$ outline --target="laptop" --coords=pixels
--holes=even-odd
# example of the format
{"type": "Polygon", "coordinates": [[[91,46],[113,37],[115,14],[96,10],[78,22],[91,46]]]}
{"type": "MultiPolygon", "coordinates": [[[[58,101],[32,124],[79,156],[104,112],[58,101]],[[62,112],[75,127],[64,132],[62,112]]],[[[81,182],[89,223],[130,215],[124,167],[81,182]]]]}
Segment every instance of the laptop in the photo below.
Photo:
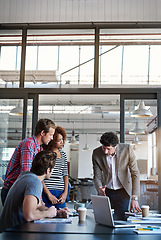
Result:
{"type": "Polygon", "coordinates": [[[113,219],[113,215],[112,213],[110,201],[108,197],[106,196],[91,195],[92,205],[94,213],[95,221],[96,223],[104,225],[115,228],[134,227],[138,226],[138,224],[134,224],[119,220],[115,221],[113,219]]]}

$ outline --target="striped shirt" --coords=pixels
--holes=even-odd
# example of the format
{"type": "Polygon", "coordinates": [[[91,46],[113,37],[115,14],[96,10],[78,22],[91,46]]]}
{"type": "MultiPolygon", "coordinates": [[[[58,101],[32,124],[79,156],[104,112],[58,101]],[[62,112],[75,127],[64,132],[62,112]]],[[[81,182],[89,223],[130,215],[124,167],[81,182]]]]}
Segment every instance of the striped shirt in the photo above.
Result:
{"type": "Polygon", "coordinates": [[[63,191],[64,189],[64,176],[68,176],[67,158],[66,153],[64,151],[60,150],[61,156],[61,157],[56,159],[56,164],[51,175],[50,179],[45,179],[44,181],[48,189],[53,190],[58,190],[63,191]]]}
{"type": "Polygon", "coordinates": [[[32,137],[24,139],[24,140],[20,142],[18,146],[16,148],[12,156],[8,165],[5,177],[4,184],[4,185],[9,187],[10,188],[16,180],[20,173],[24,171],[28,171],[31,169],[32,163],[33,160],[36,154],[42,150],[43,150],[42,146],[40,146],[36,137],[37,136],[32,136],[32,137]]]}

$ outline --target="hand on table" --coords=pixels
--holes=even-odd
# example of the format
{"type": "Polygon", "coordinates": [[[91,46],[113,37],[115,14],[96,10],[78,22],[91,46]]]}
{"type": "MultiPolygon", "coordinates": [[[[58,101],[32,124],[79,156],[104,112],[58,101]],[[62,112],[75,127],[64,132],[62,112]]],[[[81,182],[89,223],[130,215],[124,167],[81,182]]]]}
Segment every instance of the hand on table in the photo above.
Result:
{"type": "Polygon", "coordinates": [[[140,209],[138,201],[134,200],[131,200],[130,209],[130,211],[135,213],[136,212],[141,212],[141,209],[140,209]]]}
{"type": "Polygon", "coordinates": [[[51,218],[55,217],[57,214],[57,210],[54,206],[50,206],[52,207],[48,208],[47,212],[48,210],[48,217],[51,218]]]}
{"type": "Polygon", "coordinates": [[[63,209],[57,211],[57,216],[61,218],[68,218],[69,216],[69,210],[67,208],[63,208],[63,209]]]}

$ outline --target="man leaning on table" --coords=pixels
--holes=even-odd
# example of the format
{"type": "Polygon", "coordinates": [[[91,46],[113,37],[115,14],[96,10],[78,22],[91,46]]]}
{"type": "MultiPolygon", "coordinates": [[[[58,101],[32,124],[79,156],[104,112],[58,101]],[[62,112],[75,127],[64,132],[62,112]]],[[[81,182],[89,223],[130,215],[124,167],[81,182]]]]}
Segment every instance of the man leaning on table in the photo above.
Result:
{"type": "Polygon", "coordinates": [[[60,217],[67,217],[67,210],[61,210],[57,211],[57,210],[53,205],[49,208],[45,207],[40,199],[42,194],[43,186],[42,181],[45,179],[49,179],[56,162],[56,153],[49,151],[43,150],[36,155],[32,163],[31,171],[25,171],[21,173],[15,182],[10,189],[7,195],[0,219],[0,232],[1,232],[10,227],[16,226],[16,225],[40,219],[45,217],[49,217],[51,218],[57,215],[60,217]]]}
{"type": "Polygon", "coordinates": [[[37,153],[43,150],[42,145],[43,144],[48,145],[49,141],[53,139],[53,135],[55,131],[55,124],[52,120],[45,118],[39,120],[36,125],[34,135],[21,141],[16,148],[9,162],[6,173],[4,181],[4,185],[2,189],[1,194],[2,205],[4,205],[5,200],[9,190],[14,182],[15,182],[20,173],[24,171],[29,171],[31,167],[33,159],[37,153]]]}
{"type": "Polygon", "coordinates": [[[129,144],[120,143],[116,134],[112,132],[106,132],[101,136],[100,140],[101,146],[95,149],[94,149],[92,157],[93,166],[94,174],[94,183],[99,195],[107,196],[110,198],[111,206],[114,210],[114,219],[120,219],[125,220],[125,212],[128,211],[130,199],[131,195],[130,211],[141,211],[139,206],[138,199],[140,188],[140,176],[135,156],[133,150],[129,144]]]}

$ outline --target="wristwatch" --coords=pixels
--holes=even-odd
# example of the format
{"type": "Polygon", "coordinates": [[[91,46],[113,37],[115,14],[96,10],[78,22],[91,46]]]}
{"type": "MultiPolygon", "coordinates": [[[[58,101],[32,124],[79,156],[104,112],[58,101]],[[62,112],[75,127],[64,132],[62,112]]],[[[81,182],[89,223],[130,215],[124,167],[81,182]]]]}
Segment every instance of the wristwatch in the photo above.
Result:
{"type": "Polygon", "coordinates": [[[138,197],[136,196],[132,196],[132,200],[138,201],[138,197]]]}

